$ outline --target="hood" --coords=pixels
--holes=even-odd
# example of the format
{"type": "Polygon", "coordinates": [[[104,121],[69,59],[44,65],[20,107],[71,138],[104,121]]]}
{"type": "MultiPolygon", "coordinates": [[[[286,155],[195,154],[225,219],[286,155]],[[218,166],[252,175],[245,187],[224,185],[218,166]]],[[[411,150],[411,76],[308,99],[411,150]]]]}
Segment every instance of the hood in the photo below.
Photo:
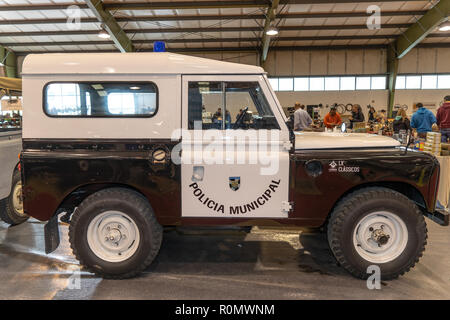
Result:
{"type": "Polygon", "coordinates": [[[428,111],[429,110],[424,107],[421,108],[420,108],[415,112],[418,113],[424,113],[428,111]]]}
{"type": "Polygon", "coordinates": [[[450,108],[450,102],[446,102],[440,107],[443,108],[450,108]]]}
{"type": "Polygon", "coordinates": [[[371,134],[357,133],[324,132],[295,132],[295,144],[296,150],[317,149],[335,149],[358,148],[369,148],[392,147],[400,146],[400,142],[394,139],[389,137],[371,134]]]}

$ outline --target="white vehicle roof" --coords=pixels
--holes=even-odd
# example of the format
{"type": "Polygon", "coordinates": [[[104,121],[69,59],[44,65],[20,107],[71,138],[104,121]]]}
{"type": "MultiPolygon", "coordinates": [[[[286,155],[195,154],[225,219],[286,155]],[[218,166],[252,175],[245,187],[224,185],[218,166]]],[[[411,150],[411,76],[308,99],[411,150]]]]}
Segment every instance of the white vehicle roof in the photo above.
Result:
{"type": "Polygon", "coordinates": [[[150,52],[148,53],[62,53],[31,54],[27,56],[24,62],[22,72],[23,75],[43,74],[263,74],[266,72],[260,67],[220,61],[165,52],[150,52]]]}

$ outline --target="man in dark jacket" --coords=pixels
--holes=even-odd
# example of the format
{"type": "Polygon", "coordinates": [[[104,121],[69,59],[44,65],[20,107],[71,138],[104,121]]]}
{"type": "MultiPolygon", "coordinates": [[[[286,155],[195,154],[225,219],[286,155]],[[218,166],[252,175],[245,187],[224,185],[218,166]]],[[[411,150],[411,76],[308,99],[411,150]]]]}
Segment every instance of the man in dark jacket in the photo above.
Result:
{"type": "Polygon", "coordinates": [[[353,129],[353,124],[356,122],[364,122],[365,120],[364,114],[363,114],[361,106],[358,104],[354,104],[352,108],[352,114],[350,118],[349,117],[350,123],[349,129],[353,129]]]}
{"type": "Polygon", "coordinates": [[[449,95],[444,98],[444,104],[438,109],[436,117],[437,123],[440,129],[440,131],[442,135],[442,142],[447,142],[450,138],[450,95],[449,95]]]}

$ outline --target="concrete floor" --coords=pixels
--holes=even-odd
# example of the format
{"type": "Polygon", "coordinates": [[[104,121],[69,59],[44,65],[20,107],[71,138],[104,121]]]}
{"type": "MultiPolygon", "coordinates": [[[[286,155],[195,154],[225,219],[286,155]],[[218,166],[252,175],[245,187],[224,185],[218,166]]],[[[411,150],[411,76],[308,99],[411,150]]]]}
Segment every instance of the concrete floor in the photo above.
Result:
{"type": "Polygon", "coordinates": [[[128,280],[104,280],[84,271],[79,272],[81,281],[77,282],[73,272],[80,269],[78,263],[72,255],[67,238],[67,226],[62,225],[62,243],[56,252],[47,256],[44,252],[43,224],[34,219],[22,225],[10,228],[0,221],[0,299],[450,299],[450,228],[442,227],[428,221],[429,239],[427,249],[420,263],[406,275],[396,280],[382,283],[382,290],[368,290],[365,282],[352,277],[336,265],[323,234],[313,234],[296,230],[253,229],[251,233],[235,231],[202,232],[190,229],[166,231],[160,253],[153,265],[140,277],[128,280]]]}

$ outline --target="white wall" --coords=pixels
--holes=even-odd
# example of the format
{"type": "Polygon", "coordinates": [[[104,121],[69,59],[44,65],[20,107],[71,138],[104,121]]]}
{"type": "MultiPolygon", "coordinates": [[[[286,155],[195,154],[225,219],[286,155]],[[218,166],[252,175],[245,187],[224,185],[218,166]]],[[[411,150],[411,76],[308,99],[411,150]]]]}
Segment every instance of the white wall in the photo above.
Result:
{"type": "MultiPolygon", "coordinates": [[[[330,105],[335,103],[342,104],[352,103],[361,105],[365,114],[367,113],[366,105],[371,104],[378,111],[382,109],[387,109],[388,90],[383,90],[361,91],[337,91],[315,92],[276,92],[278,99],[283,107],[289,107],[294,105],[297,101],[305,105],[316,105],[321,103],[325,106],[326,104],[330,105]]],[[[396,90],[395,104],[406,104],[409,108],[407,112],[408,116],[412,114],[412,104],[420,102],[427,104],[435,104],[435,108],[426,106],[431,110],[435,112],[446,95],[450,95],[450,90],[396,90]]],[[[325,108],[320,111],[322,117],[330,110],[325,108]]]]}

